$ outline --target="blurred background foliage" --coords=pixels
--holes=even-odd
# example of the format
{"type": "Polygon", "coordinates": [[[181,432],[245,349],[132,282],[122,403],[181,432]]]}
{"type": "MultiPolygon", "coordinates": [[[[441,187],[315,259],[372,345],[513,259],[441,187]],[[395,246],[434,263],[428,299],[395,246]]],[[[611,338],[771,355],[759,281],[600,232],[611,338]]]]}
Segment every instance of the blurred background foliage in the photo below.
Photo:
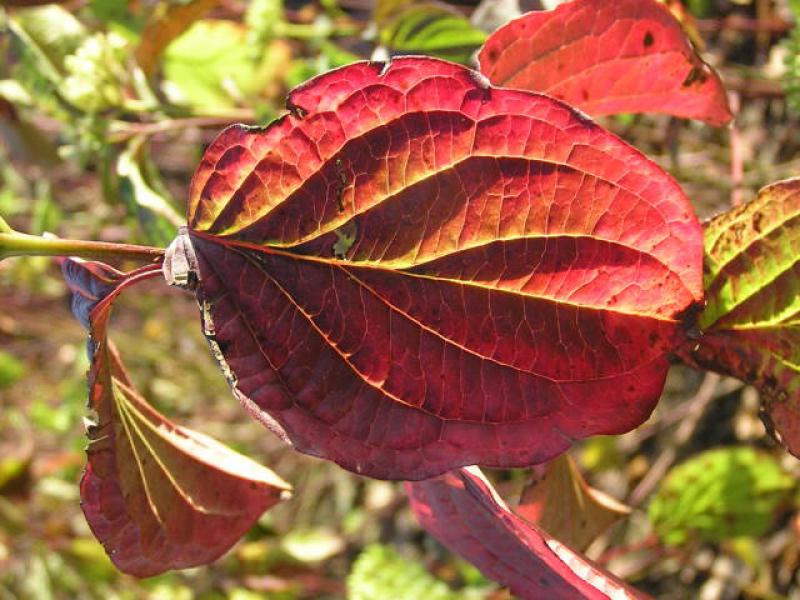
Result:
{"type": "MultiPolygon", "coordinates": [[[[319,73],[360,59],[421,52],[469,64],[488,32],[522,10],[551,8],[557,1],[509,0],[446,2],[386,0],[73,0],[49,5],[35,0],[4,0],[0,8],[0,212],[18,231],[166,246],[181,221],[188,184],[205,145],[228,123],[264,124],[282,112],[287,90],[319,73]]],[[[52,260],[33,258],[0,263],[0,599],[259,599],[346,598],[368,600],[507,598],[506,593],[423,534],[410,514],[400,484],[365,480],[287,449],[240,410],[208,354],[191,297],[154,283],[120,301],[112,331],[142,392],[175,421],[211,435],[273,468],[296,487],[293,500],[270,511],[234,550],[212,566],[139,581],[117,573],[91,535],[79,509],[77,481],[84,462],[85,334],[69,315],[67,291],[52,260]]],[[[663,401],[648,424],[622,437],[589,439],[572,452],[589,483],[633,507],[633,514],[606,529],[587,549],[589,555],[660,599],[800,598],[800,521],[797,510],[798,462],[775,448],[763,434],[756,392],[733,381],[677,367],[670,375],[663,401]]],[[[800,4],[795,0],[686,0],[693,19],[684,23],[728,85],[738,121],[733,129],[719,130],[662,116],[624,116],[602,121],[676,175],[703,217],[750,197],[764,184],[800,173],[800,30],[795,26],[800,4]]],[[[495,471],[489,474],[512,506],[530,477],[526,470],[495,471]]]]}

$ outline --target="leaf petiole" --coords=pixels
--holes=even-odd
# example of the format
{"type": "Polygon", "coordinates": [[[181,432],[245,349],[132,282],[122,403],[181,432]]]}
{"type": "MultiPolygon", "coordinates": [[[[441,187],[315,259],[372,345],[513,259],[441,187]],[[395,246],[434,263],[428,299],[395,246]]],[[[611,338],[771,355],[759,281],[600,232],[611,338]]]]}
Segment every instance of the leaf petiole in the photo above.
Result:
{"type": "Polygon", "coordinates": [[[162,257],[164,253],[164,249],[146,246],[95,241],[52,238],[48,238],[20,233],[13,230],[0,218],[0,260],[12,256],[75,256],[91,259],[127,259],[152,261],[162,257]]]}

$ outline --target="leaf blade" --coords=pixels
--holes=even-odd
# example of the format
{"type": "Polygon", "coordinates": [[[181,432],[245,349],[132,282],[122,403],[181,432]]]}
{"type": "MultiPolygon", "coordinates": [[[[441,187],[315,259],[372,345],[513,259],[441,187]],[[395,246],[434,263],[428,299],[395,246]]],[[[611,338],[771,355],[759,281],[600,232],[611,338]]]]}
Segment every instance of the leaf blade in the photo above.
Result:
{"type": "Polygon", "coordinates": [[[795,178],[777,182],[761,189],[755,199],[709,221],[705,227],[705,280],[707,305],[699,320],[702,336],[697,342],[684,348],[681,353],[689,362],[739,378],[758,387],[762,397],[762,417],[769,432],[794,455],[800,456],[800,321],[800,263],[796,260],[800,252],[800,179],[795,178]]]}
{"type": "Polygon", "coordinates": [[[679,314],[700,299],[700,230],[682,192],[670,178],[637,152],[573,111],[545,96],[488,87],[477,74],[448,62],[416,57],[395,59],[388,67],[362,62],[320,76],[291,93],[288,114],[264,129],[228,128],[208,149],[193,179],[188,212],[189,233],[199,264],[199,289],[205,330],[239,399],[250,411],[302,451],[333,460],[351,470],[385,478],[420,479],[463,464],[520,465],[547,460],[587,434],[621,432],[644,420],[661,390],[669,349],[682,335],[679,314]],[[344,229],[351,240],[343,256],[334,256],[344,229]],[[586,416],[576,420],[567,406],[582,406],[586,416]]]}
{"type": "Polygon", "coordinates": [[[657,534],[665,543],[677,545],[696,540],[715,542],[746,536],[758,537],[766,533],[782,509],[786,508],[791,493],[796,486],[791,476],[784,471],[772,456],[750,447],[719,447],[696,455],[670,470],[656,492],[648,508],[648,516],[657,534]]]}
{"type": "Polygon", "coordinates": [[[491,36],[479,54],[480,69],[494,84],[544,92],[563,100],[595,116],[632,112],[659,112],[685,118],[699,119],[716,126],[724,125],[732,119],[724,89],[718,75],[699,58],[679,23],[664,5],[654,0],[626,0],[610,3],[599,0],[575,0],[561,5],[554,10],[528,13],[502,27],[491,36]]]}
{"type": "Polygon", "coordinates": [[[554,539],[536,526],[528,524],[509,509],[477,468],[468,466],[425,481],[405,483],[412,509],[421,525],[446,546],[471,562],[488,577],[506,585],[512,593],[524,599],[542,598],[606,598],[643,599],[647,597],[554,539]]]}
{"type": "Polygon", "coordinates": [[[132,385],[117,351],[107,336],[107,325],[113,301],[122,290],[137,282],[160,274],[161,265],[149,265],[126,275],[103,264],[69,259],[62,262],[62,269],[73,295],[73,311],[90,330],[90,405],[99,419],[88,428],[87,466],[81,480],[81,505],[90,527],[119,570],[140,577],[152,576],[168,570],[208,564],[226,552],[251,526],[266,509],[287,496],[290,487],[274,473],[206,436],[174,424],[153,409],[132,385]]]}
{"type": "Polygon", "coordinates": [[[602,492],[590,486],[582,476],[570,454],[566,453],[545,464],[533,467],[531,475],[522,492],[519,503],[514,509],[516,513],[578,551],[584,551],[595,538],[623,516],[630,514],[630,508],[602,492]]]}

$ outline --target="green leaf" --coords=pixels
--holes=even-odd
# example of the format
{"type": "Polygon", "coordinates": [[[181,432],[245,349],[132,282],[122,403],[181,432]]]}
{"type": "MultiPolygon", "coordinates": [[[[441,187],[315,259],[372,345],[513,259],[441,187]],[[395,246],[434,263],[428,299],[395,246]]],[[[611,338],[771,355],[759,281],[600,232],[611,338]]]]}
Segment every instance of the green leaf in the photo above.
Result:
{"type": "MultiPolygon", "coordinates": [[[[789,106],[796,112],[800,111],[800,29],[796,24],[789,33],[789,34],[781,43],[785,51],[784,62],[785,70],[782,76],[782,85],[785,92],[789,106]]],[[[800,8],[796,8],[794,13],[800,17],[800,8]]],[[[792,3],[800,6],[800,0],[792,3]]]]}
{"type": "Polygon", "coordinates": [[[321,527],[311,529],[301,530],[293,530],[284,537],[281,543],[283,550],[298,561],[311,563],[324,561],[342,552],[345,548],[345,540],[332,529],[321,527]]]}
{"type": "Polygon", "coordinates": [[[704,282],[707,304],[699,319],[702,336],[694,345],[680,353],[690,363],[735,376],[759,387],[764,405],[763,415],[768,427],[793,454],[800,457],[800,260],[800,178],[777,182],[762,189],[754,200],[713,219],[705,225],[705,275],[704,282]]]}
{"type": "Polygon", "coordinates": [[[90,10],[94,17],[106,24],[112,29],[127,37],[135,38],[145,23],[143,16],[133,13],[131,9],[133,4],[126,2],[121,2],[118,0],[90,0],[88,5],[90,10]]]}
{"type": "Polygon", "coordinates": [[[164,54],[165,92],[172,102],[194,107],[210,113],[216,112],[244,103],[249,103],[268,88],[270,83],[281,76],[288,62],[286,45],[277,41],[269,45],[254,57],[253,48],[247,44],[247,30],[240,25],[229,21],[213,20],[201,20],[168,46],[164,54]]]}
{"type": "Polygon", "coordinates": [[[95,113],[113,107],[121,106],[124,100],[123,87],[128,81],[128,74],[124,63],[129,45],[126,39],[114,33],[95,33],[85,39],[75,51],[64,59],[65,76],[59,86],[59,90],[64,98],[74,106],[87,113],[95,113]]]}
{"type": "Polygon", "coordinates": [[[446,6],[433,3],[422,3],[404,8],[387,20],[385,25],[380,26],[379,38],[381,43],[393,51],[402,53],[431,55],[462,63],[468,63],[472,54],[486,40],[486,34],[473,26],[466,17],[446,6]]]}
{"type": "Polygon", "coordinates": [[[170,100],[178,104],[186,104],[199,108],[222,108],[235,106],[234,96],[242,93],[242,85],[246,85],[246,78],[253,73],[244,42],[244,30],[234,22],[203,20],[196,23],[186,32],[166,48],[164,56],[165,91],[170,100]]]}
{"type": "Polygon", "coordinates": [[[156,67],[165,48],[188,29],[195,22],[218,3],[218,0],[185,0],[180,2],[167,2],[157,3],[154,9],[150,14],[140,36],[139,44],[134,52],[135,60],[145,75],[151,75],[156,67]]]}
{"type": "Polygon", "coordinates": [[[135,138],[118,158],[117,168],[119,195],[126,207],[129,214],[136,218],[145,234],[147,242],[151,244],[166,245],[172,240],[176,229],[183,220],[174,207],[173,203],[160,180],[159,174],[146,155],[143,139],[135,138]]]}
{"type": "Polygon", "coordinates": [[[361,58],[338,45],[326,40],[322,40],[319,45],[319,53],[312,58],[299,59],[292,62],[286,74],[286,87],[295,87],[317,75],[342,66],[361,60],[361,58]]]}
{"type": "Polygon", "coordinates": [[[55,4],[45,6],[16,11],[9,22],[13,32],[34,55],[42,73],[53,82],[58,82],[64,74],[64,58],[73,53],[81,44],[87,35],[86,29],[70,12],[55,4]]]}
{"type": "Polygon", "coordinates": [[[749,447],[730,447],[710,450],[696,456],[671,470],[657,491],[649,507],[648,514],[657,534],[666,544],[679,545],[693,539],[712,542],[743,536],[761,536],[769,530],[781,508],[785,507],[795,486],[793,478],[783,470],[772,456],[749,447]]]}
{"type": "Polygon", "coordinates": [[[283,0],[251,0],[245,13],[244,20],[248,28],[247,37],[248,47],[256,53],[262,52],[264,47],[273,39],[275,25],[283,20],[284,12],[284,5],[283,0]]]}
{"type": "Polygon", "coordinates": [[[355,562],[347,578],[348,600],[453,600],[464,599],[463,595],[452,592],[445,583],[435,578],[420,564],[407,560],[390,547],[379,544],[372,544],[364,549],[355,562]]]}
{"type": "Polygon", "coordinates": [[[45,100],[41,96],[56,95],[83,112],[92,113],[123,104],[122,86],[128,79],[127,71],[123,63],[126,55],[127,40],[114,33],[95,33],[90,35],[82,24],[70,13],[56,4],[43,7],[18,11],[10,21],[11,29],[21,43],[21,60],[17,70],[19,81],[38,104],[55,112],[59,108],[57,102],[53,106],[53,99],[45,100]]]}
{"type": "Polygon", "coordinates": [[[24,376],[25,372],[25,365],[12,355],[4,351],[0,351],[0,389],[8,388],[24,376]]]}

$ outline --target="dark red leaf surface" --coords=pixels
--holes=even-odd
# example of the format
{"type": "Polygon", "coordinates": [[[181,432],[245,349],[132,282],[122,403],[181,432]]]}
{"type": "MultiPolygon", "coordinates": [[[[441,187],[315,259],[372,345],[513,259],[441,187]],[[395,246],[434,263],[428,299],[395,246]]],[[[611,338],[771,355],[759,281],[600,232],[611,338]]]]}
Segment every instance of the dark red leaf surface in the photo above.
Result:
{"type": "Polygon", "coordinates": [[[262,513],[288,492],[289,486],[269,470],[234,452],[202,434],[177,426],[153,409],[135,390],[112,343],[107,339],[107,324],[113,301],[123,289],[141,280],[160,275],[160,265],[150,265],[128,274],[121,273],[103,264],[70,259],[62,262],[62,269],[73,295],[73,308],[79,320],[88,323],[91,335],[90,406],[97,414],[97,423],[88,428],[88,463],[81,481],[82,508],[92,530],[119,569],[135,576],[151,576],[168,570],[208,564],[225,552],[251,527],[262,513]]]}
{"type": "Polygon", "coordinates": [[[421,525],[448,548],[472,563],[486,576],[508,587],[514,595],[524,600],[542,600],[613,599],[617,600],[646,599],[646,595],[636,590],[553,538],[541,529],[524,521],[510,510],[478,469],[470,467],[453,471],[432,479],[406,484],[412,508],[421,525]]]}
{"type": "Polygon", "coordinates": [[[627,432],[647,418],[659,396],[668,365],[667,354],[682,337],[680,314],[701,298],[702,231],[685,196],[672,178],[640,153],[560,102],[542,95],[490,87],[474,71],[440,60],[408,57],[389,64],[359,63],[317,77],[290,94],[290,113],[263,129],[230,127],[207,150],[192,182],[188,219],[197,265],[205,331],[238,397],[254,415],[301,451],[331,459],[351,470],[378,478],[421,479],[464,464],[519,466],[548,460],[588,434],[627,432]]]}
{"type": "Polygon", "coordinates": [[[665,6],[655,0],[576,0],[561,5],[552,11],[531,12],[506,24],[489,37],[479,54],[480,69],[494,84],[546,93],[569,103],[594,116],[631,112],[656,112],[705,121],[713,125],[723,125],[731,120],[726,93],[718,75],[698,57],[680,24],[665,6]]]}

